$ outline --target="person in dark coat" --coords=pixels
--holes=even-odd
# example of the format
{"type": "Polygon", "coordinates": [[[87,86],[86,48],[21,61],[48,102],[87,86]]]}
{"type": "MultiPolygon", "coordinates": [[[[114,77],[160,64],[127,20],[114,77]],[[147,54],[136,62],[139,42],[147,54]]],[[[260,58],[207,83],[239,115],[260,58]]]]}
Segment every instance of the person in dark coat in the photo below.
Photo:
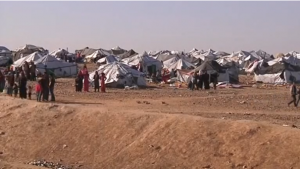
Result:
{"type": "Polygon", "coordinates": [[[297,107],[296,98],[297,93],[297,89],[295,83],[296,82],[293,82],[290,88],[291,98],[292,96],[292,102],[291,100],[288,104],[289,107],[290,105],[290,104],[294,103],[294,106],[297,107]]]}
{"type": "Polygon", "coordinates": [[[300,99],[300,87],[297,91],[298,97],[297,104],[296,105],[298,106],[300,99]]]}
{"type": "Polygon", "coordinates": [[[210,78],[211,80],[209,81],[213,83],[214,90],[216,90],[216,86],[218,82],[218,73],[214,73],[213,75],[212,73],[210,78]]]}
{"type": "Polygon", "coordinates": [[[2,93],[4,89],[5,83],[5,76],[0,70],[0,93],[2,93]]]}
{"type": "Polygon", "coordinates": [[[201,71],[198,76],[197,87],[198,89],[202,90],[203,88],[203,72],[201,71]]]}
{"type": "Polygon", "coordinates": [[[79,88],[80,78],[78,74],[75,79],[75,91],[78,92],[79,92],[79,88]]]}
{"type": "Polygon", "coordinates": [[[96,70],[94,77],[93,76],[94,82],[94,89],[95,93],[97,90],[99,93],[100,85],[99,83],[100,77],[97,71],[96,70]]]}
{"type": "Polygon", "coordinates": [[[36,66],[33,61],[31,61],[30,66],[30,76],[31,80],[30,78],[31,81],[36,81],[36,66]]]}
{"type": "Polygon", "coordinates": [[[209,82],[209,75],[205,70],[202,76],[204,85],[204,89],[206,90],[210,89],[209,82]]]}
{"type": "Polygon", "coordinates": [[[51,96],[51,100],[50,101],[54,102],[55,100],[54,89],[55,83],[55,79],[54,74],[51,74],[50,76],[50,80],[49,89],[51,96]]]}
{"type": "Polygon", "coordinates": [[[29,64],[26,60],[24,64],[24,69],[26,77],[26,78],[30,80],[30,71],[29,64]]]}
{"type": "Polygon", "coordinates": [[[82,92],[83,88],[83,76],[81,72],[81,70],[78,75],[79,80],[78,89],[79,92],[82,92]]]}
{"type": "Polygon", "coordinates": [[[13,91],[13,87],[15,83],[15,80],[14,71],[11,70],[9,74],[9,82],[10,86],[9,91],[9,95],[11,95],[12,97],[13,91]]]}
{"type": "Polygon", "coordinates": [[[21,73],[21,75],[19,79],[19,95],[21,99],[25,99],[27,98],[26,87],[27,83],[27,79],[25,74],[23,70],[21,73]]]}
{"type": "Polygon", "coordinates": [[[43,96],[43,101],[48,101],[49,99],[49,76],[47,72],[45,71],[44,75],[43,76],[43,82],[42,80],[43,84],[42,82],[43,96]]]}
{"type": "MultiPolygon", "coordinates": [[[[196,85],[197,85],[197,79],[198,73],[195,72],[192,79],[192,90],[194,90],[196,85]]],[[[197,87],[196,89],[198,89],[197,87]]]]}

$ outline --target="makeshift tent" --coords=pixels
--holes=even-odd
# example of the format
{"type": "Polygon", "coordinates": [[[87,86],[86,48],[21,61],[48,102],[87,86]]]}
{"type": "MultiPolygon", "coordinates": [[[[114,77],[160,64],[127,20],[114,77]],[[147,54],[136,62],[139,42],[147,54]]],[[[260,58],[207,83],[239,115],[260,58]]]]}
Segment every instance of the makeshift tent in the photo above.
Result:
{"type": "Polygon", "coordinates": [[[116,47],[111,49],[111,51],[113,55],[118,55],[123,54],[128,51],[124,49],[123,49],[118,46],[116,47]]]}
{"type": "Polygon", "coordinates": [[[216,51],[212,53],[217,56],[226,56],[231,55],[227,53],[222,51],[216,51]]]}
{"type": "Polygon", "coordinates": [[[36,68],[37,66],[37,71],[42,73],[46,71],[46,69],[52,71],[55,75],[57,77],[67,77],[75,75],[77,75],[78,71],[78,67],[77,64],[73,63],[69,63],[61,60],[56,59],[55,57],[50,55],[47,55],[43,57],[36,61],[35,62],[36,68]]]}
{"type": "Polygon", "coordinates": [[[202,64],[190,72],[192,73],[201,71],[205,71],[209,74],[219,73],[217,74],[219,74],[218,78],[218,82],[229,82],[229,73],[226,68],[225,68],[220,65],[215,61],[204,61],[202,64]]]}
{"type": "Polygon", "coordinates": [[[13,57],[13,60],[17,60],[21,58],[26,56],[35,52],[38,52],[43,56],[49,53],[48,52],[48,51],[41,47],[40,47],[33,45],[26,44],[26,45],[21,48],[17,50],[13,57]]]}
{"type": "Polygon", "coordinates": [[[69,53],[67,50],[63,49],[59,49],[55,51],[54,51],[48,54],[54,56],[57,58],[60,58],[62,54],[63,55],[68,55],[69,53]]]}
{"type": "Polygon", "coordinates": [[[215,60],[217,57],[218,56],[213,53],[216,51],[210,50],[208,51],[207,52],[196,55],[194,55],[194,57],[202,60],[203,61],[208,61],[215,60]]]}
{"type": "Polygon", "coordinates": [[[170,72],[173,68],[174,70],[189,69],[194,69],[196,66],[184,59],[178,56],[174,57],[170,59],[163,62],[164,68],[167,68],[170,72]]]}
{"type": "Polygon", "coordinates": [[[254,62],[248,70],[254,72],[254,75],[255,81],[259,82],[268,83],[290,83],[294,81],[298,83],[300,82],[300,59],[298,59],[292,56],[288,57],[286,57],[274,59],[270,61],[262,60],[254,62]]]}
{"type": "Polygon", "coordinates": [[[91,61],[91,60],[96,58],[100,58],[111,55],[110,53],[104,50],[98,49],[100,50],[97,50],[93,53],[91,55],[87,55],[85,58],[87,62],[91,61]]]}
{"type": "MultiPolygon", "coordinates": [[[[150,67],[155,66],[156,71],[160,71],[162,67],[162,63],[159,61],[151,57],[145,52],[144,51],[143,55],[136,55],[132,57],[123,59],[122,62],[130,66],[137,66],[140,62],[143,67],[144,72],[146,72],[150,73],[151,72],[147,69],[150,69],[150,67]]],[[[154,73],[153,70],[152,73],[154,73]]]]}
{"type": "Polygon", "coordinates": [[[80,56],[84,57],[92,54],[99,49],[95,49],[87,47],[86,48],[78,50],[75,50],[75,53],[80,53],[80,56]]]}
{"type": "Polygon", "coordinates": [[[229,59],[230,58],[219,58],[221,59],[217,59],[216,62],[217,62],[224,68],[228,70],[229,76],[229,83],[234,84],[240,83],[239,82],[239,69],[237,65],[234,61],[229,59]]]}
{"type": "MultiPolygon", "coordinates": [[[[105,73],[105,74],[107,78],[105,82],[108,86],[115,87],[120,87],[136,85],[139,86],[146,86],[145,74],[134,69],[120,62],[115,62],[100,66],[97,71],[100,76],[102,72],[105,73]]],[[[95,71],[90,74],[89,78],[90,82],[94,82],[93,76],[94,78],[95,71]]]]}
{"type": "Polygon", "coordinates": [[[108,55],[110,56],[106,56],[102,58],[97,61],[97,64],[105,64],[112,63],[120,60],[119,59],[119,58],[113,55],[108,55]]]}
{"type": "Polygon", "coordinates": [[[181,82],[185,82],[188,83],[190,79],[191,73],[189,70],[177,70],[177,80],[181,82]]]}
{"type": "Polygon", "coordinates": [[[11,66],[15,67],[13,68],[20,67],[25,63],[25,61],[29,62],[33,61],[34,62],[40,59],[41,58],[43,57],[37,52],[35,52],[31,54],[26,56],[27,57],[20,58],[19,60],[15,61],[13,65],[11,66]]]}
{"type": "Polygon", "coordinates": [[[159,55],[174,55],[176,54],[172,54],[172,52],[168,50],[164,50],[160,51],[150,51],[149,50],[148,55],[155,57],[157,57],[159,55]]]}
{"type": "Polygon", "coordinates": [[[128,58],[134,56],[138,54],[139,53],[137,53],[133,50],[132,49],[122,54],[118,55],[119,58],[122,59],[128,58]]]}

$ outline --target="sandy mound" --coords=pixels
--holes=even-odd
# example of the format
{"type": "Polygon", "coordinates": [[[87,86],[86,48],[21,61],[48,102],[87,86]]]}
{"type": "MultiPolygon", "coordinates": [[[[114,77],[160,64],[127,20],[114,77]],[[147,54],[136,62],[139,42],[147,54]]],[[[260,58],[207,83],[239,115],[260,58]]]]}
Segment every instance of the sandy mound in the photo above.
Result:
{"type": "Polygon", "coordinates": [[[38,167],[28,166],[23,163],[38,159],[44,159],[55,162],[60,161],[65,164],[80,168],[120,168],[124,169],[143,168],[213,168],[217,169],[238,168],[262,168],[266,169],[283,168],[300,168],[299,153],[300,155],[300,130],[266,123],[260,123],[243,120],[241,121],[210,119],[189,115],[154,113],[142,113],[138,111],[130,113],[124,113],[120,111],[108,111],[105,106],[89,105],[84,106],[73,104],[66,105],[62,104],[41,104],[24,100],[12,103],[12,99],[5,99],[1,98],[0,129],[1,133],[0,140],[0,151],[4,153],[0,155],[0,167],[11,168],[35,169],[38,167]]]}

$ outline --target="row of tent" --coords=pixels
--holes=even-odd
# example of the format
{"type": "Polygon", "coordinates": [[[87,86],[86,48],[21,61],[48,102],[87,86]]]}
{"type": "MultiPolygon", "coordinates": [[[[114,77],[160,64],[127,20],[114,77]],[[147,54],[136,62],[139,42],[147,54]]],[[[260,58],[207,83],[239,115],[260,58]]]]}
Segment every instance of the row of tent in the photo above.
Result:
{"type": "Polygon", "coordinates": [[[76,63],[69,63],[58,59],[53,56],[48,54],[48,55],[43,56],[39,53],[38,52],[34,52],[34,53],[28,55],[24,57],[19,59],[13,63],[12,67],[15,69],[15,68],[20,67],[26,62],[31,63],[29,62],[34,62],[35,66],[36,64],[37,72],[43,73],[47,70],[46,69],[51,71],[51,72],[55,74],[56,77],[70,77],[76,75],[78,72],[78,67],[76,63]]]}
{"type": "MultiPolygon", "coordinates": [[[[58,58],[62,54],[75,57],[79,54],[87,62],[98,58],[97,62],[100,66],[97,71],[106,73],[109,78],[107,78],[107,83],[116,82],[118,78],[120,84],[129,84],[133,82],[139,82],[139,85],[146,84],[144,79],[150,68],[155,67],[155,71],[160,71],[164,68],[170,70],[177,70],[177,80],[183,82],[188,82],[190,76],[195,72],[205,70],[209,73],[218,72],[220,82],[226,81],[230,83],[238,83],[238,75],[241,73],[253,73],[256,81],[260,81],[266,83],[288,83],[292,81],[300,81],[299,62],[300,57],[299,53],[294,51],[284,54],[281,53],[274,56],[267,53],[261,50],[255,51],[241,51],[229,53],[219,51],[215,51],[211,49],[205,51],[194,49],[188,52],[170,51],[166,50],[160,51],[152,51],[139,54],[133,50],[127,50],[117,47],[107,50],[99,48],[99,49],[86,48],[74,51],[76,54],[69,53],[67,50],[61,49],[49,53],[43,48],[32,45],[27,45],[15,51],[13,56],[14,60],[20,56],[19,60],[15,61],[14,65],[21,63],[23,58],[32,59],[38,64],[42,59],[36,56],[51,58],[49,62],[45,59],[43,64],[38,67],[43,67],[42,65],[51,65],[50,63],[56,61],[55,65],[61,65],[57,68],[59,76],[71,76],[77,73],[77,65],[75,64],[62,61],[58,58]],[[142,65],[144,72],[139,72],[131,67],[139,65],[138,64],[142,65]],[[65,66],[67,70],[62,70],[65,66]]],[[[90,76],[90,80],[92,81],[93,72],[90,76]]],[[[0,46],[0,56],[4,56],[1,52],[0,46]]],[[[8,51],[4,49],[3,51],[8,51]]],[[[0,58],[1,65],[1,57],[0,58]]]]}

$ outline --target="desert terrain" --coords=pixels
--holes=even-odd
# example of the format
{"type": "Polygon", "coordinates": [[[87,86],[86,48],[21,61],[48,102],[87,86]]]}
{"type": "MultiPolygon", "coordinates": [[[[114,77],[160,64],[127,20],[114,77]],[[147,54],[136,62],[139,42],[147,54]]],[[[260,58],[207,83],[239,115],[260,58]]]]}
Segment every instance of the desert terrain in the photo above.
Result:
{"type": "Polygon", "coordinates": [[[27,164],[35,160],[44,160],[62,164],[71,168],[92,169],[164,169],[172,168],[185,169],[199,169],[203,168],[218,169],[237,169],[241,168],[266,169],[300,169],[300,163],[300,119],[299,108],[286,106],[290,99],[289,90],[286,86],[267,86],[259,85],[255,87],[245,84],[245,77],[241,76],[242,89],[227,88],[207,91],[191,91],[184,88],[177,88],[166,85],[157,85],[151,84],[147,89],[130,90],[107,88],[107,93],[75,93],[74,79],[57,79],[55,90],[57,102],[53,103],[39,103],[34,100],[23,100],[2,95],[0,97],[0,169],[40,169],[44,168],[27,164]]]}

